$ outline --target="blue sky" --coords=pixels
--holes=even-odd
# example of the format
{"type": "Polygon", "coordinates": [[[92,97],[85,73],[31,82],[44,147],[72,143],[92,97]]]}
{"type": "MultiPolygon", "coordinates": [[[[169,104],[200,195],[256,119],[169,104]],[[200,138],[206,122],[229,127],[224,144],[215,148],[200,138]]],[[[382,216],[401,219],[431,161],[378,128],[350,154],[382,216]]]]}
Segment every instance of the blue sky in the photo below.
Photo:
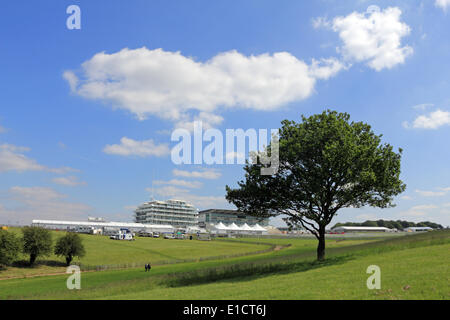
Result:
{"type": "Polygon", "coordinates": [[[234,186],[243,176],[242,165],[174,165],[169,152],[175,144],[169,138],[175,128],[189,127],[193,120],[202,120],[205,126],[221,130],[243,128],[269,129],[278,127],[283,119],[299,120],[301,114],[310,115],[328,108],[350,113],[353,120],[367,122],[393,146],[403,148],[402,176],[408,190],[396,199],[397,208],[383,210],[371,208],[343,210],[332,222],[378,219],[429,220],[450,226],[450,179],[448,138],[450,131],[450,71],[449,56],[450,0],[350,1],[207,1],[18,1],[2,2],[0,20],[0,223],[29,223],[34,218],[84,219],[88,216],[102,216],[110,220],[131,221],[133,207],[154,196],[161,199],[178,198],[189,200],[201,209],[231,207],[224,199],[225,185],[234,186]],[[66,8],[74,3],[81,8],[81,29],[68,30],[66,8]]]}

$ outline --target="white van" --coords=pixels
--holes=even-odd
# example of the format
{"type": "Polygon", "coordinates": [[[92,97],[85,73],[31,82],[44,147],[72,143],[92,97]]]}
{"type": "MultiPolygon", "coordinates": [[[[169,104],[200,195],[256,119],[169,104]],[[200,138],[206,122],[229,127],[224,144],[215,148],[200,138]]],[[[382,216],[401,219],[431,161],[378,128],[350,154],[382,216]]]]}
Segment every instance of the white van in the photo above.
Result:
{"type": "Polygon", "coordinates": [[[110,239],[117,240],[127,240],[131,241],[136,239],[134,239],[134,234],[129,231],[131,230],[125,229],[120,229],[119,232],[111,236],[110,235],[110,239]]]}

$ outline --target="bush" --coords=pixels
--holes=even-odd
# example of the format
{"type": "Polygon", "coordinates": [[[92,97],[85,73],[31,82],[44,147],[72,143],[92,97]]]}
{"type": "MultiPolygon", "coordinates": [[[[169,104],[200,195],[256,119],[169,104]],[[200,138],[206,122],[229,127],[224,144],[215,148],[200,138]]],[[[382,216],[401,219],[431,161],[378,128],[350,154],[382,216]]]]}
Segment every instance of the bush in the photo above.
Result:
{"type": "Polygon", "coordinates": [[[67,233],[66,235],[58,239],[55,248],[55,254],[61,256],[65,256],[67,265],[69,266],[74,256],[80,257],[84,256],[85,252],[84,246],[83,246],[81,237],[75,233],[67,233]]]}
{"type": "Polygon", "coordinates": [[[51,254],[52,250],[52,239],[51,235],[49,231],[43,228],[37,227],[25,227],[22,229],[23,235],[23,252],[30,255],[30,265],[33,265],[35,261],[38,256],[47,256],[51,254]]]}
{"type": "Polygon", "coordinates": [[[9,232],[5,230],[0,230],[0,266],[4,266],[9,265],[16,259],[20,251],[20,240],[16,237],[14,233],[9,232]]]}

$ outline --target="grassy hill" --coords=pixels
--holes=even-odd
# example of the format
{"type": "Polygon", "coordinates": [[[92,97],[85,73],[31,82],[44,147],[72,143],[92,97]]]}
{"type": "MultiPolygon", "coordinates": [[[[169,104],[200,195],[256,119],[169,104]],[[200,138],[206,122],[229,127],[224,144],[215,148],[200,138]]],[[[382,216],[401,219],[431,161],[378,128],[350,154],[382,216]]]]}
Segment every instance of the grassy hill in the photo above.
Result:
{"type": "Polygon", "coordinates": [[[0,299],[201,299],[449,299],[450,232],[446,230],[379,240],[355,240],[329,239],[327,245],[327,260],[321,263],[315,262],[315,252],[316,242],[311,239],[253,239],[222,241],[227,244],[250,245],[246,242],[267,242],[279,246],[292,244],[284,249],[253,255],[155,266],[150,273],[145,273],[141,268],[120,270],[82,273],[82,289],[78,291],[70,291],[65,286],[66,276],[57,276],[7,280],[0,281],[0,299]],[[367,267],[374,264],[381,268],[381,290],[367,290],[366,281],[369,276],[366,272],[367,267]]]}
{"type": "Polygon", "coordinates": [[[132,293],[109,296],[108,299],[187,299],[246,299],[286,299],[290,300],[307,299],[450,299],[450,293],[448,285],[450,280],[448,268],[450,261],[442,258],[442,252],[450,252],[450,244],[430,247],[424,247],[383,253],[376,256],[371,255],[352,260],[343,260],[337,263],[323,266],[319,268],[308,268],[304,270],[275,273],[265,276],[259,275],[234,278],[208,284],[185,286],[170,288],[159,288],[132,293]],[[374,264],[378,265],[381,270],[381,290],[367,290],[366,281],[369,275],[365,273],[368,266],[374,264]]]}

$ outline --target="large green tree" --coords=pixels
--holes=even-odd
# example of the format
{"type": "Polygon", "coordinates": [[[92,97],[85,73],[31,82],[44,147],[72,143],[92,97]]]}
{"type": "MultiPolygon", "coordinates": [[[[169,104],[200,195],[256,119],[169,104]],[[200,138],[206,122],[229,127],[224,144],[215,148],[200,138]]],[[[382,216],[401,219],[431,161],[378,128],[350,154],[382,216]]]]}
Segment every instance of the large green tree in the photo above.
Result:
{"type": "Polygon", "coordinates": [[[35,261],[38,256],[47,256],[51,254],[52,250],[52,240],[51,233],[47,230],[43,228],[39,227],[25,227],[22,229],[23,235],[23,252],[30,255],[30,260],[29,258],[30,265],[33,265],[35,261]]]}
{"type": "Polygon", "coordinates": [[[20,251],[20,240],[14,233],[4,230],[0,230],[0,266],[5,266],[11,264],[17,257],[20,251]]]}
{"type": "MultiPolygon", "coordinates": [[[[302,122],[298,123],[286,120],[282,122],[279,134],[279,169],[274,175],[261,175],[261,168],[269,166],[258,162],[245,165],[245,180],[238,182],[238,188],[233,189],[226,185],[227,200],[237,206],[238,210],[260,217],[270,217],[281,215],[288,226],[300,226],[309,231],[318,239],[317,257],[319,261],[325,258],[325,229],[340,209],[352,207],[359,208],[367,205],[382,208],[394,207],[393,198],[405,190],[406,186],[400,179],[401,148],[396,154],[391,145],[381,142],[381,135],[376,135],[368,124],[361,122],[350,122],[349,114],[329,110],[306,118],[302,115],[302,122]]],[[[267,152],[270,157],[271,151],[269,145],[267,152]]]]}
{"type": "Polygon", "coordinates": [[[56,244],[54,254],[65,257],[67,265],[69,266],[74,256],[81,257],[85,255],[85,249],[82,243],[82,239],[79,235],[75,233],[70,232],[58,239],[56,244]]]}

